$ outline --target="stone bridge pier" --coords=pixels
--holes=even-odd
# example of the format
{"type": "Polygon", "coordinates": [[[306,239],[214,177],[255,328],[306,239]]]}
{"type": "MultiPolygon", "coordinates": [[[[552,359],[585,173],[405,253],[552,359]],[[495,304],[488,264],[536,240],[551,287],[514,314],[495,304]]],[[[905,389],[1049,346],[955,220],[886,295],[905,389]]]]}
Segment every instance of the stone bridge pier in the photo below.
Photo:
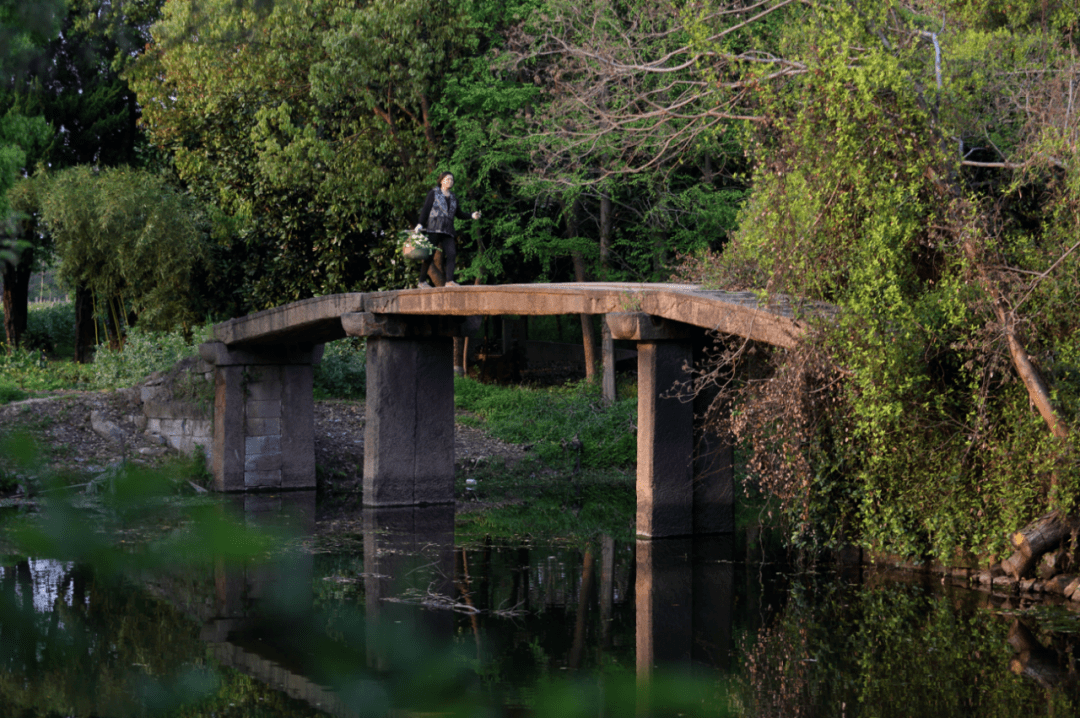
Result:
{"type": "Polygon", "coordinates": [[[313,366],[321,358],[323,346],[308,347],[282,346],[248,349],[230,349],[222,342],[200,344],[199,355],[215,368],[214,425],[212,447],[212,470],[216,491],[234,491],[315,488],[313,366]]]}

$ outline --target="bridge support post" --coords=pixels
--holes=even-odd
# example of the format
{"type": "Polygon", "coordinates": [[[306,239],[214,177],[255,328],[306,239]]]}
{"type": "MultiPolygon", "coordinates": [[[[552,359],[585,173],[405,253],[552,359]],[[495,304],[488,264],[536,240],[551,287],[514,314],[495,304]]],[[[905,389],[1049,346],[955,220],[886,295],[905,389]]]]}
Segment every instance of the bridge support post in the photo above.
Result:
{"type": "Polygon", "coordinates": [[[367,337],[367,383],[363,501],[365,506],[379,507],[448,504],[454,502],[454,437],[453,336],[460,332],[460,320],[453,317],[414,317],[354,313],[342,315],[342,324],[348,335],[367,337]]]}
{"type": "Polygon", "coordinates": [[[637,534],[657,538],[732,531],[733,480],[729,447],[717,438],[695,430],[695,402],[686,386],[681,397],[679,384],[691,378],[688,370],[694,358],[693,334],[690,327],[641,313],[614,313],[606,315],[614,339],[631,340],[638,342],[637,534]]]}
{"type": "Polygon", "coordinates": [[[212,449],[212,470],[216,491],[315,489],[313,366],[321,357],[323,347],[262,347],[240,350],[230,349],[220,341],[199,345],[200,356],[215,367],[214,430],[212,449]]]}

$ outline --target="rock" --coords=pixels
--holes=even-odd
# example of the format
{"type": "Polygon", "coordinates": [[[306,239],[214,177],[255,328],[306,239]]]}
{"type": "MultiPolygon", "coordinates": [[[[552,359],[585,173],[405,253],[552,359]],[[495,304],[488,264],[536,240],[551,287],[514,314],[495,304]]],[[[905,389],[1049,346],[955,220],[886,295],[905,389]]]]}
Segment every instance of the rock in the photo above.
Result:
{"type": "Polygon", "coordinates": [[[1026,579],[1019,581],[1019,587],[1021,591],[1026,592],[1031,592],[1036,582],[1036,579],[1026,579]]]}
{"type": "Polygon", "coordinates": [[[1047,579],[1047,591],[1051,593],[1065,595],[1065,587],[1077,578],[1075,575],[1059,574],[1050,579],[1047,579]]]}
{"type": "Polygon", "coordinates": [[[1047,553],[1040,560],[1036,569],[1036,575],[1041,579],[1045,580],[1061,572],[1062,566],[1068,554],[1063,548],[1047,553]]]}
{"type": "Polygon", "coordinates": [[[1073,576],[1071,581],[1065,586],[1063,593],[1069,599],[1080,600],[1080,596],[1077,596],[1077,593],[1080,593],[1080,576],[1073,576]]]}
{"type": "Polygon", "coordinates": [[[100,410],[93,410],[90,415],[90,421],[92,430],[106,440],[122,443],[125,439],[125,435],[118,425],[106,418],[105,413],[100,410]]]}
{"type": "Polygon", "coordinates": [[[167,452],[165,448],[159,447],[142,447],[138,449],[138,453],[143,456],[159,457],[165,455],[167,452]]]}
{"type": "Polygon", "coordinates": [[[116,396],[123,402],[131,404],[137,404],[141,402],[140,391],[137,387],[133,387],[129,388],[122,388],[115,391],[116,396]]]}

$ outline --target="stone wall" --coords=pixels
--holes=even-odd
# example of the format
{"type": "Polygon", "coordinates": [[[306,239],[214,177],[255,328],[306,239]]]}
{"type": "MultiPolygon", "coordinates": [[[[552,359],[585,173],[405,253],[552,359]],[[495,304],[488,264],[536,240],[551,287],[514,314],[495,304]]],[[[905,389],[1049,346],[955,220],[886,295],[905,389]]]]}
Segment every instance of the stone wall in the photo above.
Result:
{"type": "Polygon", "coordinates": [[[139,388],[142,404],[142,416],[135,419],[146,433],[160,438],[163,443],[188,456],[199,449],[210,464],[213,435],[213,399],[214,381],[213,366],[197,357],[190,357],[177,363],[171,371],[152,374],[139,388]]]}

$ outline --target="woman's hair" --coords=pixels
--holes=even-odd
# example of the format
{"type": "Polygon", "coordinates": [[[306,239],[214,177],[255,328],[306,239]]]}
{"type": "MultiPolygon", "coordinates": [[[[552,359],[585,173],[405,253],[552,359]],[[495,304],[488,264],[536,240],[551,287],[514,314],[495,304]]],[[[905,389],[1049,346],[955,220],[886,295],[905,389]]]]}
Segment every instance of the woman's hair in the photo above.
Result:
{"type": "Polygon", "coordinates": [[[453,172],[443,172],[439,174],[436,183],[437,186],[441,186],[443,179],[448,176],[453,177],[453,172]]]}

